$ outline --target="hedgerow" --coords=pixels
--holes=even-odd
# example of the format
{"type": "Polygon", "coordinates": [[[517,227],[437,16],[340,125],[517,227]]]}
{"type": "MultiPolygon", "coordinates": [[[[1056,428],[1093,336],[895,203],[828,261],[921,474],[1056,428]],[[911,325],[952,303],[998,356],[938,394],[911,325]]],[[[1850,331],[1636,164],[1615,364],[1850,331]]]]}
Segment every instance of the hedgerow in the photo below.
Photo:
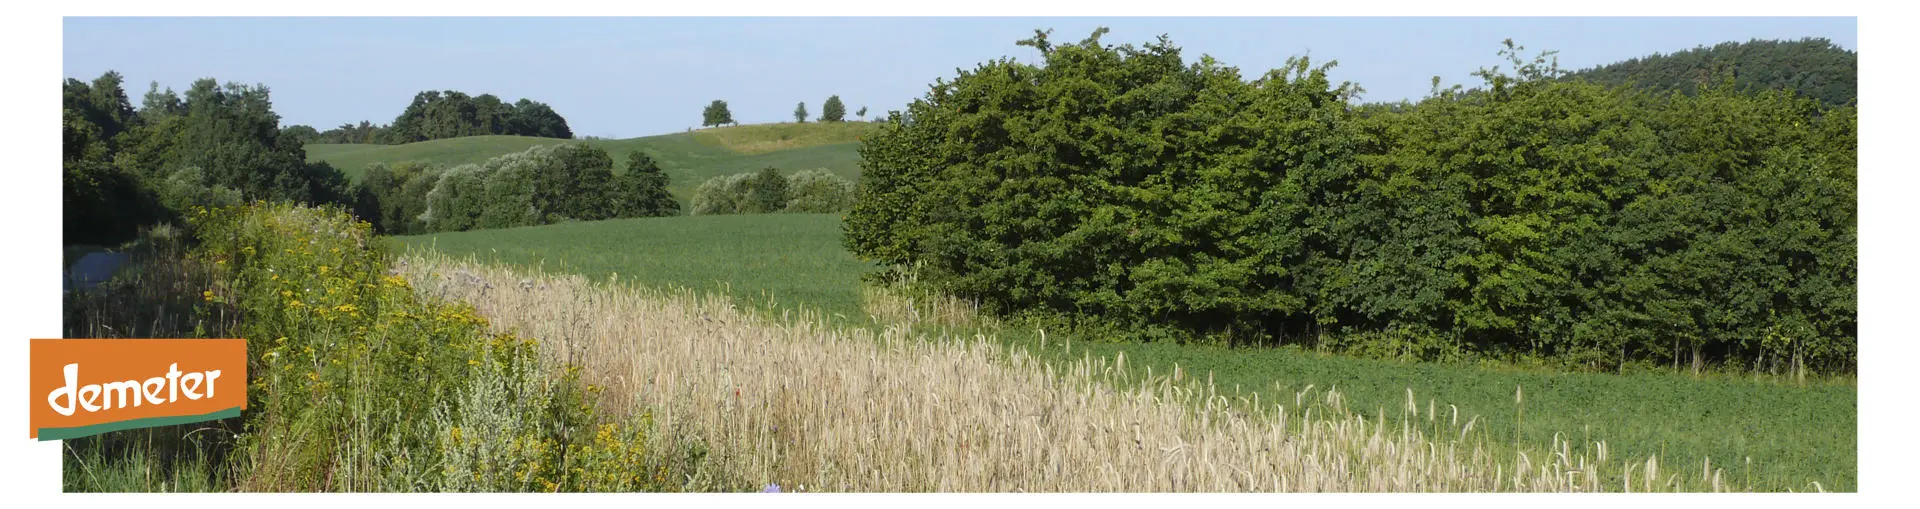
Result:
{"type": "Polygon", "coordinates": [[[1040,66],[999,59],[935,83],[925,97],[896,112],[861,146],[863,176],[846,223],[845,244],[861,258],[917,269],[920,282],[1002,313],[1065,321],[1083,329],[1140,337],[1328,347],[1394,357],[1543,357],[1598,369],[1618,369],[1629,363],[1718,363],[1775,371],[1851,371],[1855,356],[1855,113],[1782,92],[1750,94],[1719,85],[1692,95],[1656,95],[1565,79],[1546,55],[1527,61],[1509,44],[1510,72],[1482,69],[1482,89],[1439,88],[1419,103],[1355,105],[1353,85],[1331,83],[1326,69],[1301,57],[1251,80],[1207,56],[1189,65],[1166,38],[1142,47],[1102,45],[1102,30],[1078,44],[1052,45],[1044,32],[1022,42],[1043,54],[1040,66]]]}

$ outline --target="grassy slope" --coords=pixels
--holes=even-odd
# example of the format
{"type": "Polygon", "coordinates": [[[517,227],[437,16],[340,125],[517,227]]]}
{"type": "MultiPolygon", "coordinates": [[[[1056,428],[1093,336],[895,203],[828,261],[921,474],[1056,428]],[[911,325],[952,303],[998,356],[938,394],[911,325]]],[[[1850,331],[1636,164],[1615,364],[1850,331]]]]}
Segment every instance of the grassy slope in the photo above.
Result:
{"type": "MultiPolygon", "coordinates": [[[[684,202],[702,181],[716,176],[753,171],[770,166],[789,172],[822,167],[849,178],[858,177],[857,136],[869,130],[873,124],[862,123],[812,124],[760,124],[618,140],[591,140],[584,143],[607,150],[616,163],[616,172],[623,171],[627,152],[641,149],[656,158],[672,180],[670,190],[684,202]]],[[[379,162],[426,161],[447,165],[478,163],[497,156],[538,146],[569,142],[565,140],[517,136],[472,136],[399,145],[307,144],[308,161],[326,161],[356,180],[368,164],[379,162]]]]}
{"type": "MultiPolygon", "coordinates": [[[[1809,490],[1816,479],[1828,490],[1856,490],[1856,388],[1849,385],[1788,386],[1767,382],[1719,379],[1700,380],[1666,373],[1618,375],[1553,373],[1355,359],[1282,349],[1236,350],[1206,346],[1075,341],[1070,353],[1056,334],[1043,355],[1057,360],[1125,352],[1129,365],[1165,372],[1176,363],[1203,380],[1210,372],[1217,386],[1231,394],[1236,385],[1265,399],[1286,398],[1307,385],[1339,387],[1355,410],[1399,415],[1411,387],[1423,413],[1431,397],[1444,419],[1457,404],[1462,422],[1479,415],[1475,427],[1493,436],[1512,437],[1516,424],[1515,387],[1525,389],[1524,429],[1526,443],[1547,444],[1555,433],[1575,441],[1607,440],[1612,461],[1644,461],[1650,453],[1663,456],[1662,469],[1699,468],[1704,457],[1727,469],[1729,482],[1765,490],[1809,490]],[[1750,472],[1743,462],[1748,455],[1755,463],[1750,472]]],[[[654,286],[686,286],[709,291],[729,285],[742,305],[771,300],[779,307],[806,306],[862,320],[858,275],[870,269],[839,247],[839,219],[830,215],[744,215],[623,220],[399,238],[409,246],[433,246],[452,254],[602,278],[619,271],[621,280],[654,286]]],[[[997,331],[1002,341],[1037,348],[1035,330],[1013,328],[997,331]]]]}

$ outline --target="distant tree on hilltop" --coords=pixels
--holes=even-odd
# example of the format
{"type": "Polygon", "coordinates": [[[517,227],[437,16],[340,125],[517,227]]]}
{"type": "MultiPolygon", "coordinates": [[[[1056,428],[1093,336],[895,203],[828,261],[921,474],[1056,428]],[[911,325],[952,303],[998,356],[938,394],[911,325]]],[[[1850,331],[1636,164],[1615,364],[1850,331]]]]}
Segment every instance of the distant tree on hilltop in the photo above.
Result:
{"type": "Polygon", "coordinates": [[[804,123],[808,114],[804,102],[800,102],[794,111],[794,117],[797,123],[804,123]]]}
{"type": "Polygon", "coordinates": [[[716,99],[705,108],[703,112],[703,127],[714,127],[734,123],[734,122],[727,104],[724,100],[718,100],[716,99]]]}
{"type": "Polygon", "coordinates": [[[868,109],[864,104],[860,109],[856,111],[856,115],[864,122],[868,109]]]}
{"type": "Polygon", "coordinates": [[[574,137],[566,121],[546,104],[525,99],[509,104],[490,94],[471,97],[459,91],[424,91],[417,94],[411,103],[388,127],[382,141],[395,144],[467,136],[497,134],[569,139],[574,137]]]}
{"type": "Polygon", "coordinates": [[[837,95],[831,95],[825,102],[822,107],[821,115],[819,120],[823,122],[842,122],[846,113],[844,105],[841,100],[837,95]]]}

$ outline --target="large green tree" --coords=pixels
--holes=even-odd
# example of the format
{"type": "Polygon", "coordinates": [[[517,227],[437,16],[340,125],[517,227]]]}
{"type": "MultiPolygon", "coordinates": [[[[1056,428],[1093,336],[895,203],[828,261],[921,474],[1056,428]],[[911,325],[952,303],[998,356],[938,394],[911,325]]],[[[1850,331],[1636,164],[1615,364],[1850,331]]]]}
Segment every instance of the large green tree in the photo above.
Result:
{"type": "Polygon", "coordinates": [[[824,102],[819,120],[822,122],[842,122],[846,113],[845,106],[837,95],[832,95],[824,102]]]}
{"type": "Polygon", "coordinates": [[[628,153],[624,172],[614,177],[607,199],[615,209],[615,217],[650,217],[679,215],[681,207],[668,190],[670,179],[653,158],[641,151],[633,151],[628,153]]]}
{"type": "Polygon", "coordinates": [[[732,115],[725,101],[716,99],[703,109],[703,127],[716,127],[734,123],[732,115]]]}

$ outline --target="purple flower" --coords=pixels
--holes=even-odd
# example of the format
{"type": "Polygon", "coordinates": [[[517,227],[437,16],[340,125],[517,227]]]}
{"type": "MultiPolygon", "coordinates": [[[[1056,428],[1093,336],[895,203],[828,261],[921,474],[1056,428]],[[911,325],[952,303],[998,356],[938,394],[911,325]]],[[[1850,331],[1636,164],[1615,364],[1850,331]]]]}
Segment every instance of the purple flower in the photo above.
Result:
{"type": "Polygon", "coordinates": [[[763,488],[762,493],[781,493],[781,487],[777,484],[768,484],[763,488]]]}

